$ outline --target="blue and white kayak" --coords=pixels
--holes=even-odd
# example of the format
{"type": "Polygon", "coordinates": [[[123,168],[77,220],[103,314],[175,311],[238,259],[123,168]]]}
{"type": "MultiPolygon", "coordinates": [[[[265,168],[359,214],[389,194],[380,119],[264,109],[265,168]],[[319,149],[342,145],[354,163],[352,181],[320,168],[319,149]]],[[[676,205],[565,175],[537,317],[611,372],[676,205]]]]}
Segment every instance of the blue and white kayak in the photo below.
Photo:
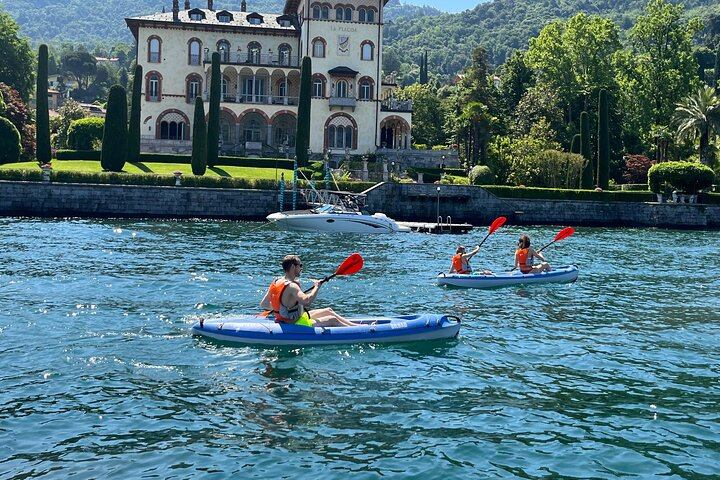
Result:
{"type": "Polygon", "coordinates": [[[308,345],[407,342],[452,338],[458,335],[461,323],[460,318],[448,315],[425,314],[404,316],[347,318],[362,325],[351,327],[314,327],[277,323],[264,317],[256,316],[244,316],[233,318],[221,318],[202,320],[193,324],[192,333],[224,342],[243,344],[274,345],[308,345]]]}
{"type": "Polygon", "coordinates": [[[554,267],[552,271],[533,274],[523,274],[518,271],[510,272],[487,274],[450,274],[440,273],[437,277],[437,283],[440,285],[446,285],[465,288],[488,288],[517,285],[544,283],[567,283],[576,281],[579,273],[578,267],[574,265],[554,267]]]}

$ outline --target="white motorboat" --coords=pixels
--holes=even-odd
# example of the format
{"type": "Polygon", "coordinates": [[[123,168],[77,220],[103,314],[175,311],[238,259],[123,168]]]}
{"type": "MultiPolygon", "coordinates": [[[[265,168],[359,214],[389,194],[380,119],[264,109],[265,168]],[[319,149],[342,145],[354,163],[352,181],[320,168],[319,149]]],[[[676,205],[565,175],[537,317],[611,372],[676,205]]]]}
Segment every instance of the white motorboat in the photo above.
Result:
{"type": "Polygon", "coordinates": [[[381,213],[368,214],[361,211],[348,210],[336,205],[323,204],[318,207],[307,210],[300,210],[272,213],[266,219],[274,223],[280,228],[287,230],[310,232],[348,233],[388,233],[411,232],[409,227],[399,225],[392,219],[381,213]]]}

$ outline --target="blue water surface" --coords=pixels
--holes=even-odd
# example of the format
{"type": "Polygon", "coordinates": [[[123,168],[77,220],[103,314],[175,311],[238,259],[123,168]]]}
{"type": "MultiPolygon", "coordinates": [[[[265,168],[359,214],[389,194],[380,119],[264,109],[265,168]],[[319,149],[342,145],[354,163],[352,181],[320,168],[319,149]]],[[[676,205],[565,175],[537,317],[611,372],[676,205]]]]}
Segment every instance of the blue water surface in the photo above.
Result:
{"type": "MultiPolygon", "coordinates": [[[[448,269],[458,243],[472,247],[485,237],[486,226],[465,235],[398,234],[377,236],[292,234],[258,223],[194,221],[63,220],[0,218],[0,303],[0,478],[311,478],[315,479],[436,478],[718,478],[720,474],[719,389],[720,265],[715,232],[583,228],[544,251],[553,264],[578,264],[581,274],[577,283],[484,290],[453,289],[434,285],[435,274],[448,269]],[[189,328],[198,318],[254,313],[272,277],[280,274],[280,257],[297,252],[304,262],[304,286],[331,273],[354,251],[365,257],[365,267],[355,275],[335,278],[322,288],[317,303],[349,316],[434,312],[461,316],[463,325],[459,339],[413,344],[329,346],[298,348],[228,347],[190,336],[189,328]]],[[[473,261],[475,268],[509,269],[518,234],[528,231],[537,246],[549,242],[563,226],[525,227],[504,226],[489,238],[473,261]]]]}

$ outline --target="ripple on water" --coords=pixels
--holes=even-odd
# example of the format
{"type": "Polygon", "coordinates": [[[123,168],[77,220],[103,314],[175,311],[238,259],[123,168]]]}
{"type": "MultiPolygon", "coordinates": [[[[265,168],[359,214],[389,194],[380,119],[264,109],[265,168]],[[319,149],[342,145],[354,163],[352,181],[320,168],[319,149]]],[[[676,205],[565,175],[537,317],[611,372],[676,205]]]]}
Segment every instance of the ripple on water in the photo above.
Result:
{"type": "MultiPolygon", "coordinates": [[[[582,229],[544,252],[553,264],[578,264],[582,272],[577,283],[479,291],[442,288],[433,283],[437,272],[446,271],[456,244],[475,244],[485,234],[369,236],[294,235],[249,223],[98,220],[0,219],[0,299],[8,313],[0,317],[1,359],[5,368],[0,378],[0,467],[9,477],[84,478],[302,477],[317,478],[448,478],[643,477],[695,478],[720,476],[716,458],[720,437],[716,386],[720,371],[717,341],[720,281],[716,273],[720,266],[712,233],[624,229],[582,229]],[[318,301],[346,314],[399,314],[425,311],[458,314],[464,321],[460,339],[426,344],[280,348],[228,347],[189,336],[189,326],[199,318],[254,312],[283,255],[298,252],[306,266],[302,282],[332,273],[352,251],[363,255],[366,266],[357,274],[334,279],[322,288],[318,301]]],[[[491,236],[472,263],[499,271],[510,266],[517,234],[527,230],[537,244],[547,243],[561,227],[505,227],[491,236]]]]}

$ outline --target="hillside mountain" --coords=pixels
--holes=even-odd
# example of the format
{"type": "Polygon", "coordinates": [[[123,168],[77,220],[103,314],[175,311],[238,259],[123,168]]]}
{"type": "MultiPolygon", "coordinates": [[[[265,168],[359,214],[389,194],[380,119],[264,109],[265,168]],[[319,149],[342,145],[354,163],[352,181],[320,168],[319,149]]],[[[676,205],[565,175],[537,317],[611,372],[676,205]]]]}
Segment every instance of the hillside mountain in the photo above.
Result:
{"type": "MultiPolygon", "coordinates": [[[[513,50],[527,48],[529,39],[537,36],[543,27],[554,20],[569,18],[582,12],[592,15],[600,15],[614,21],[622,31],[629,29],[650,0],[494,0],[477,5],[474,9],[457,14],[443,14],[439,16],[415,18],[399,18],[385,27],[386,47],[390,47],[392,53],[403,66],[399,69],[403,74],[408,71],[408,63],[416,64],[424,51],[428,52],[429,72],[446,77],[461,71],[467,66],[473,49],[479,45],[487,50],[491,61],[496,66],[501,64],[513,50]]],[[[713,13],[720,14],[720,4],[715,0],[684,0],[686,15],[706,18],[713,13]]],[[[412,73],[409,77],[411,82],[415,78],[412,73]]],[[[676,5],[678,0],[669,0],[676,5]]]]}
{"type": "MultiPolygon", "coordinates": [[[[172,10],[172,0],[0,0],[0,7],[11,15],[21,27],[21,34],[30,37],[33,43],[58,43],[62,42],[83,43],[89,48],[97,44],[111,44],[119,42],[132,43],[133,39],[123,19],[127,17],[145,15],[161,11],[164,7],[166,11],[172,10]]],[[[386,20],[392,21],[402,17],[409,19],[413,18],[440,15],[440,11],[431,7],[404,4],[399,0],[391,0],[386,7],[386,20]]],[[[265,13],[281,12],[286,0],[247,0],[247,10],[265,13]]],[[[240,0],[214,0],[214,9],[240,10],[240,0]]],[[[191,0],[191,6],[206,8],[207,0],[191,0]]],[[[185,1],[180,0],[181,7],[185,1]]]]}

